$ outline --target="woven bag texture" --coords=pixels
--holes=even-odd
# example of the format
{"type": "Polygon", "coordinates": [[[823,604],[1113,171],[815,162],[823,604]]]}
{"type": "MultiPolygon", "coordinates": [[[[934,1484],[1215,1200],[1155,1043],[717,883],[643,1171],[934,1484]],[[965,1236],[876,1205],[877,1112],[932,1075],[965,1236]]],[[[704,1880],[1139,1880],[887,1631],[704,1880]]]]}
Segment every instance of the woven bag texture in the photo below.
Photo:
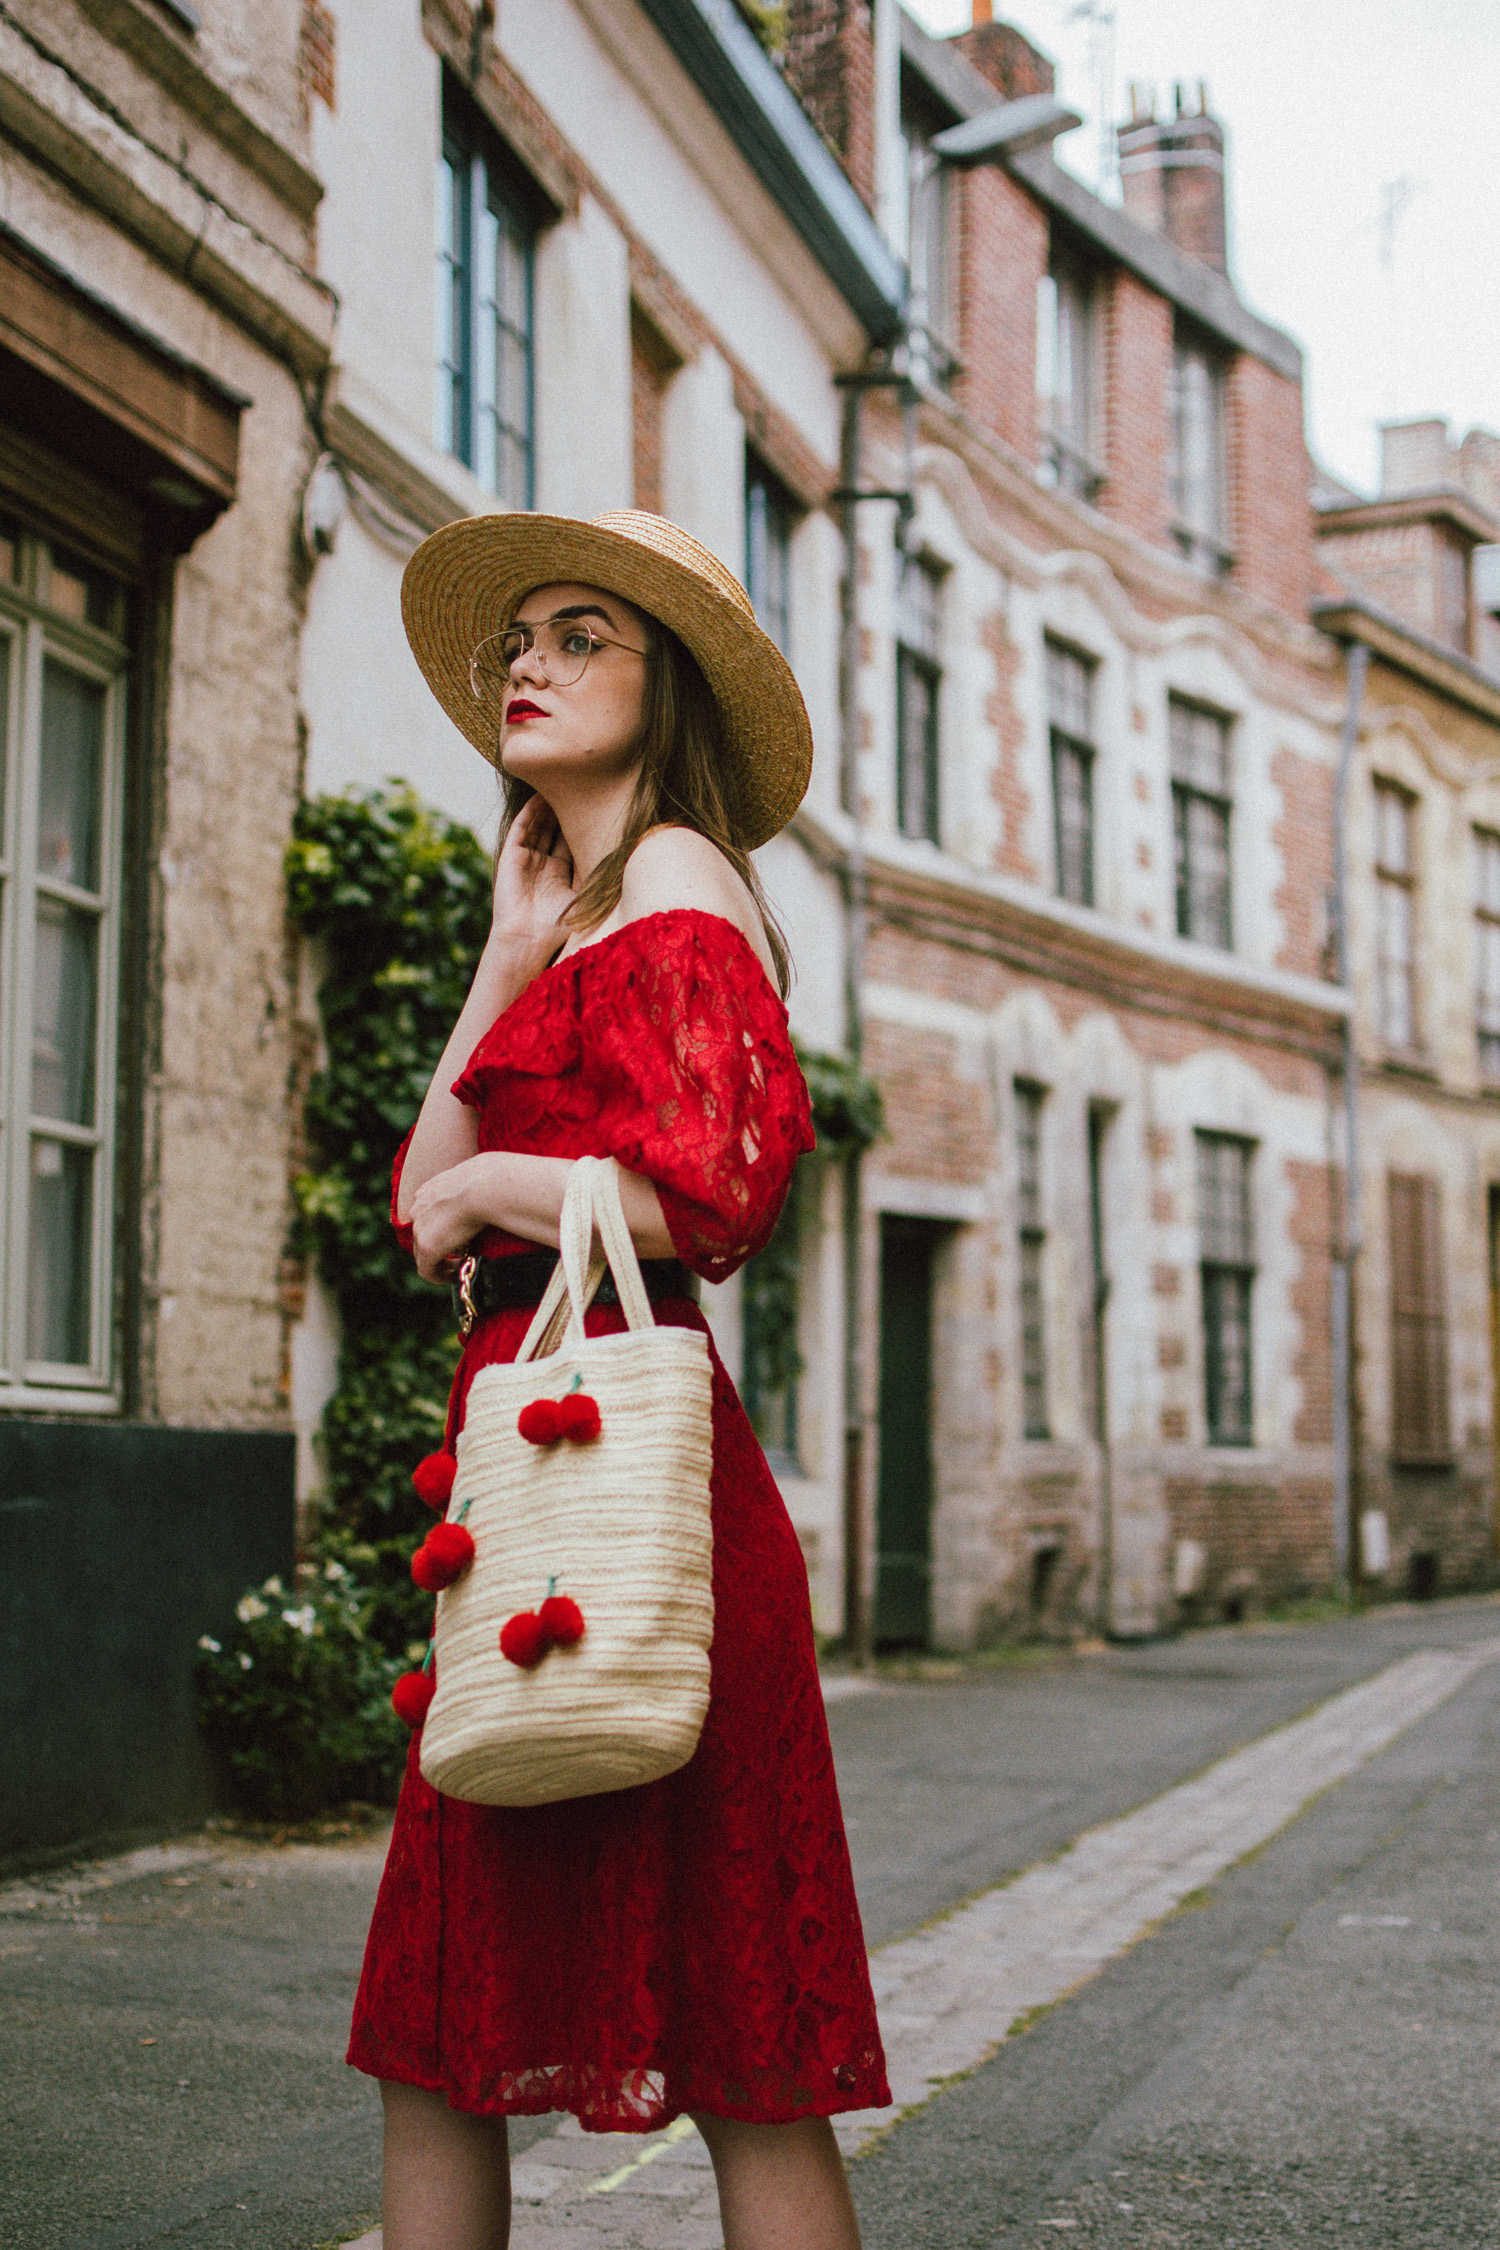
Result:
{"type": "Polygon", "coordinates": [[[436,1602],[436,1691],[422,1734],[421,1770],[431,1785],[452,1796],[483,1804],[525,1806],[636,1786],[679,1769],[693,1754],[708,1704],[713,1623],[711,1530],[712,1402],[708,1340],[701,1331],[655,1326],[621,1211],[613,1163],[587,1157],[575,1165],[562,1221],[563,1261],[521,1351],[544,1347],[564,1310],[569,1320],[560,1350],[479,1371],[470,1389],[448,1518],[462,1516],[476,1543],[472,1568],[436,1602]],[[554,1647],[529,1671],[501,1656],[499,1630],[517,1612],[539,1610],[550,1589],[574,1599],[584,1615],[585,1635],[573,1648],[554,1647]],[[532,1445],[516,1428],[524,1405],[569,1394],[576,1380],[600,1408],[601,1434],[589,1444],[532,1445]],[[580,1314],[604,1267],[586,1262],[596,1216],[628,1321],[625,1333],[586,1339],[580,1314]]]}

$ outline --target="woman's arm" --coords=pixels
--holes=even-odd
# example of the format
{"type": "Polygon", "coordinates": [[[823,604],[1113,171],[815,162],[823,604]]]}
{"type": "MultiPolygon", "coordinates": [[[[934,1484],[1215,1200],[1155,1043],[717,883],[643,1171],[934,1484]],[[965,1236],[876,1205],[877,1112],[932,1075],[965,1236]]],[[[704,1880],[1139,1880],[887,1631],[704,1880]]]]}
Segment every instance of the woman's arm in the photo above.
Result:
{"type": "MultiPolygon", "coordinates": [[[[492,928],[467,998],[434,1075],[410,1141],[401,1174],[397,1214],[402,1221],[413,1219],[417,1193],[426,1182],[476,1155],[477,1124],[474,1112],[456,1099],[450,1090],[485,1032],[524,988],[566,937],[557,924],[573,900],[572,863],[554,816],[542,799],[533,796],[521,810],[506,838],[497,867],[492,928]]],[[[423,1264],[419,1246],[418,1263],[427,1278],[436,1278],[423,1264]]]]}
{"type": "MultiPolygon", "coordinates": [[[[412,1221],[418,1269],[429,1280],[442,1280],[473,1237],[490,1226],[549,1247],[557,1247],[562,1202],[571,1170],[569,1160],[505,1152],[476,1154],[474,1115],[446,1091],[481,1034],[510,997],[476,1004],[486,973],[484,963],[430,1091],[402,1175],[400,1215],[412,1221]],[[421,1169],[413,1170],[421,1141],[421,1169]]],[[[681,828],[662,828],[641,839],[626,867],[617,927],[654,913],[689,907],[722,916],[740,929],[769,966],[764,934],[754,902],[725,859],[707,839],[681,828]]],[[[676,1255],[657,1192],[649,1180],[621,1169],[621,1202],[638,1254],[649,1259],[676,1255]]]]}

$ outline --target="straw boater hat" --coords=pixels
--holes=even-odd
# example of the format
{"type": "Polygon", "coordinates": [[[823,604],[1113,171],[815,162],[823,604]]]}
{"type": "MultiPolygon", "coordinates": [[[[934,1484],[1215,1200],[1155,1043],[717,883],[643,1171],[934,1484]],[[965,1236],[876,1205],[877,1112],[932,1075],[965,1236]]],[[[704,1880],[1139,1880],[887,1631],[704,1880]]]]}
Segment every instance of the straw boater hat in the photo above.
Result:
{"type": "Polygon", "coordinates": [[[468,665],[475,646],[510,623],[521,600],[538,585],[567,582],[594,586],[622,597],[672,630],[700,665],[721,713],[729,771],[724,776],[735,841],[748,851],[767,841],[785,825],[805,794],[812,762],[811,726],[795,678],[778,648],[757,624],[746,591],[719,559],[674,524],[657,515],[627,509],[603,514],[590,521],[523,512],[479,515],[454,522],[433,533],[411,557],[402,582],[402,611],[409,642],[429,685],[454,724],[492,764],[500,765],[499,726],[471,692],[468,665]]]}

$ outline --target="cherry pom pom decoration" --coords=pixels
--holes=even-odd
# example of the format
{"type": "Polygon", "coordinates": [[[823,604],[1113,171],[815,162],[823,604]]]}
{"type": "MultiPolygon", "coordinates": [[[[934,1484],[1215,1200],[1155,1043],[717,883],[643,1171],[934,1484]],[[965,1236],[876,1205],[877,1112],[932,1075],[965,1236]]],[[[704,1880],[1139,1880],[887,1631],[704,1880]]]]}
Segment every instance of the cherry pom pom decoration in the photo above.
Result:
{"type": "Polygon", "coordinates": [[[539,1399],[529,1402],[519,1413],[517,1427],[522,1438],[539,1447],[550,1446],[565,1438],[575,1443],[590,1443],[599,1436],[602,1424],[598,1402],[587,1393],[573,1392],[558,1400],[539,1399]]]}
{"type": "Polygon", "coordinates": [[[574,1647],[584,1635],[585,1621],[579,1605],[568,1595],[551,1595],[544,1601],[538,1614],[539,1622],[550,1646],[574,1647]]]}
{"type": "Polygon", "coordinates": [[[590,1443],[600,1435],[602,1425],[600,1411],[596,1400],[588,1394],[578,1392],[566,1396],[557,1402],[555,1411],[560,1436],[576,1443],[590,1443]]]}
{"type": "Polygon", "coordinates": [[[501,1628],[499,1639],[500,1652],[507,1660],[521,1668],[529,1670],[535,1668],[547,1653],[549,1645],[539,1614],[532,1611],[522,1611],[509,1618],[501,1628]]]}
{"type": "Polygon", "coordinates": [[[456,1474],[456,1460],[451,1453],[440,1451],[426,1456],[413,1471],[412,1481],[421,1500],[437,1513],[446,1508],[451,1496],[456,1474]]]}
{"type": "Polygon", "coordinates": [[[518,1418],[518,1432],[527,1442],[540,1447],[555,1444],[561,1434],[559,1423],[557,1402],[546,1399],[536,1399],[523,1407],[518,1418]]]}
{"type": "Polygon", "coordinates": [[[473,1562],[475,1551],[473,1536],[459,1523],[441,1522],[433,1527],[412,1558],[411,1573],[414,1583],[422,1590],[435,1593],[453,1584],[473,1562]]]}
{"type": "Polygon", "coordinates": [[[398,1678],[393,1689],[391,1700],[396,1714],[408,1728],[415,1732],[422,1726],[435,1693],[435,1680],[429,1672],[412,1670],[398,1678]]]}

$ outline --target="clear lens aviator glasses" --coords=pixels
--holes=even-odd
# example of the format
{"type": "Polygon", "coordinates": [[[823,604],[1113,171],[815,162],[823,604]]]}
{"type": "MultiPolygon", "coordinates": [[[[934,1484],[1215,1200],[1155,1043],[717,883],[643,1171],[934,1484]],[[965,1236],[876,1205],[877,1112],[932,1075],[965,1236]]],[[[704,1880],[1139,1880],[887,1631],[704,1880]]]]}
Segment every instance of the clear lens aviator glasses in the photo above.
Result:
{"type": "Polygon", "coordinates": [[[585,620],[557,616],[534,624],[516,624],[478,644],[469,661],[470,690],[481,704],[499,706],[512,689],[512,670],[524,653],[534,650],[547,684],[558,687],[571,686],[581,677],[596,647],[613,647],[641,657],[645,652],[601,634],[585,620]]]}

